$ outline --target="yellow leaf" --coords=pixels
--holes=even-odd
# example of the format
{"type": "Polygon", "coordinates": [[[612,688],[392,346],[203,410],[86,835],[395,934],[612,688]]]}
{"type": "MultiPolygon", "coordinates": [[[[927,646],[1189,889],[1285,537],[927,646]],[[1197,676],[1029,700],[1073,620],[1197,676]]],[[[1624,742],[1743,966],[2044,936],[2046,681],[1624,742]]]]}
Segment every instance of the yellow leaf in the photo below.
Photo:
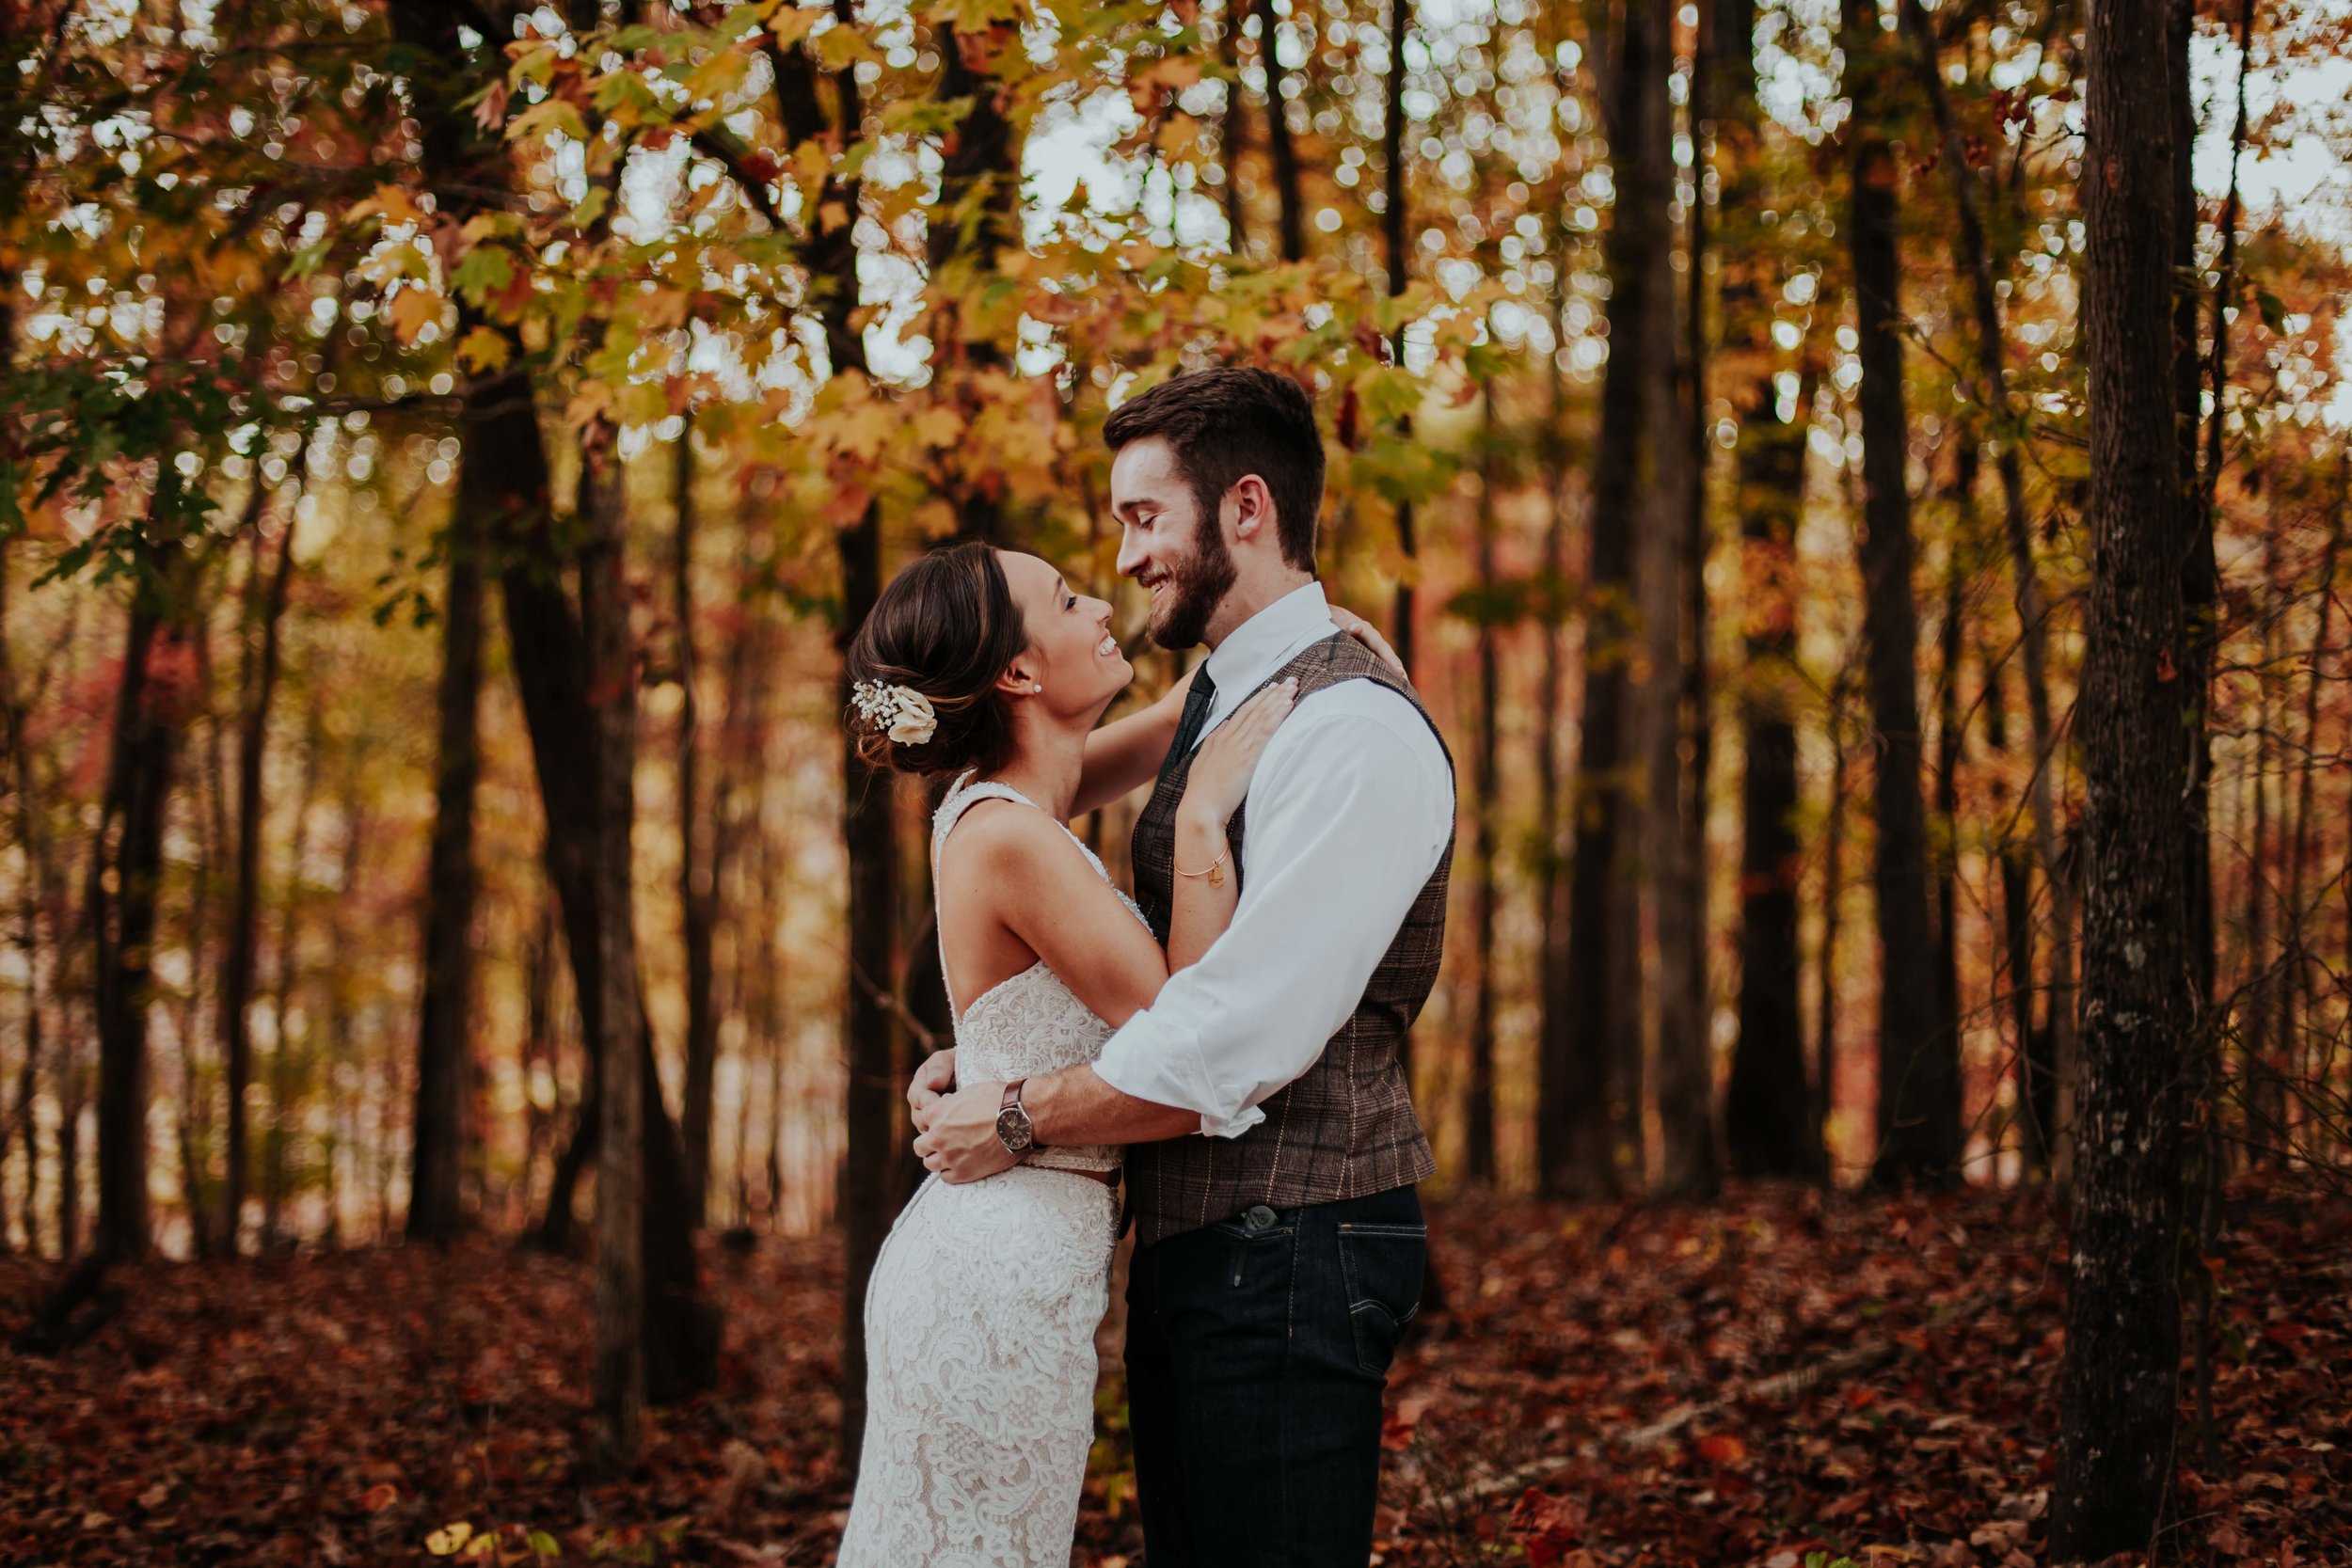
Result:
{"type": "Polygon", "coordinates": [[[413,283],[405,284],[390,301],[388,309],[397,341],[405,346],[414,345],[424,325],[438,319],[441,302],[438,295],[413,283]]]}
{"type": "Polygon", "coordinates": [[[461,1520],[453,1522],[430,1533],[426,1541],[427,1549],[437,1558],[454,1555],[472,1538],[473,1530],[469,1523],[461,1520]]]}
{"type": "Polygon", "coordinates": [[[953,506],[944,499],[934,496],[916,507],[913,520],[923,538],[935,540],[947,537],[957,531],[958,519],[953,506]]]}
{"type": "Polygon", "coordinates": [[[963,432],[963,420],[954,410],[941,406],[932,406],[916,415],[912,421],[913,432],[920,444],[936,449],[945,449],[954,445],[963,432]]]}
{"type": "Polygon", "coordinates": [[[512,346],[506,336],[489,327],[477,325],[469,332],[457,346],[455,356],[461,366],[475,373],[495,373],[504,369],[511,356],[512,346]]]}

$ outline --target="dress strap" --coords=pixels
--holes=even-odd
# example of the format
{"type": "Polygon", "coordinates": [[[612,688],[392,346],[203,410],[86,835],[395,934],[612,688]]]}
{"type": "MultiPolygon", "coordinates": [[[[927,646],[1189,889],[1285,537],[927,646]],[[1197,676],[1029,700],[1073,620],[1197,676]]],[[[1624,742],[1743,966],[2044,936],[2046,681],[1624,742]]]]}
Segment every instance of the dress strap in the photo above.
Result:
{"type": "Polygon", "coordinates": [[[995,781],[972,782],[972,773],[968,771],[957,779],[934,814],[932,832],[932,852],[935,864],[939,848],[961,817],[973,805],[986,799],[1002,799],[1036,808],[1035,803],[1010,786],[995,781]]]}

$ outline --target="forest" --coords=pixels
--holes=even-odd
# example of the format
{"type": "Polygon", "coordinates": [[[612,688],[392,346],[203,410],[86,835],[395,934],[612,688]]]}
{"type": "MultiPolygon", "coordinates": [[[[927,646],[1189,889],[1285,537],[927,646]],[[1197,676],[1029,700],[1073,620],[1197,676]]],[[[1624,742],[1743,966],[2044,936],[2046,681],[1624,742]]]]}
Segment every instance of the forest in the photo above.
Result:
{"type": "MultiPolygon", "coordinates": [[[[1406,1564],[2352,1563],[2352,14],[2325,0],[0,0],[0,1561],[826,1563],[842,1528],[865,1414],[865,1280],[915,1182],[904,1084],[952,1035],[925,855],[933,794],[866,768],[849,742],[842,650],[901,564],[951,539],[1038,553],[1113,605],[1145,705],[1183,675],[1118,572],[1104,419],[1168,376],[1223,363],[1285,372],[1314,400],[1328,462],[1317,575],[1391,639],[1453,751],[1459,811],[1442,973],[1408,1052],[1415,1103],[1438,1152],[1424,1308],[1390,1380],[1376,1562],[1406,1564]]],[[[1114,1305],[1075,1562],[1142,1564],[1114,1305]]],[[[1072,824],[1124,885],[1135,797],[1072,824]]]]}

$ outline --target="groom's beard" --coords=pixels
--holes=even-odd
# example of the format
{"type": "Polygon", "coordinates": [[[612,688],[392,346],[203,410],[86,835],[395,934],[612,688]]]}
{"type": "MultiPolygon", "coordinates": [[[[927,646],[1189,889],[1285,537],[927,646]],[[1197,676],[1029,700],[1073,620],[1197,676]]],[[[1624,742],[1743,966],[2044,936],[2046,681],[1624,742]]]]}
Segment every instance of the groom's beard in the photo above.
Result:
{"type": "Polygon", "coordinates": [[[1193,549],[1179,562],[1166,566],[1168,583],[1155,602],[1148,630],[1152,641],[1165,649],[1185,650],[1202,643],[1210,619],[1237,578],[1237,570],[1221,533],[1212,520],[1196,526],[1193,549]]]}

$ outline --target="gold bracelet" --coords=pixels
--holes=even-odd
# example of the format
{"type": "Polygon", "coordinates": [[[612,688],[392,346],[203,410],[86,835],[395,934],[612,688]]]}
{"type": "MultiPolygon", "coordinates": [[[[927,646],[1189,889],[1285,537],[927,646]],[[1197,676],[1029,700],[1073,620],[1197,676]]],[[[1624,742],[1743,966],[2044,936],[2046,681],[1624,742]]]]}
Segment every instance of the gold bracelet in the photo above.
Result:
{"type": "Polygon", "coordinates": [[[1222,887],[1224,881],[1222,870],[1230,853],[1230,842],[1218,854],[1210,866],[1200,871],[1188,872],[1174,865],[1171,858],[1171,868],[1177,876],[1190,878],[1206,876],[1211,888],[1222,887]]]}

